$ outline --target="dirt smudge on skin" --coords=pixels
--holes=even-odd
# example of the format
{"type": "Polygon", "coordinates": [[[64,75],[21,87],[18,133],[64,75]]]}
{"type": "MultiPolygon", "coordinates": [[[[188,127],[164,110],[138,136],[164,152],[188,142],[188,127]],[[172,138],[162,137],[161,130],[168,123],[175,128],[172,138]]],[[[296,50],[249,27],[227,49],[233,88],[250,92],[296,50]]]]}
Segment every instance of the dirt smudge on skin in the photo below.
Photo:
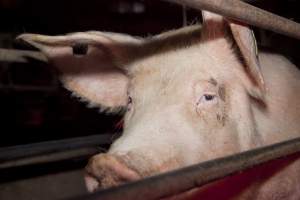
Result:
{"type": "Polygon", "coordinates": [[[223,85],[219,87],[218,94],[221,100],[225,102],[226,94],[225,88],[223,85]]]}

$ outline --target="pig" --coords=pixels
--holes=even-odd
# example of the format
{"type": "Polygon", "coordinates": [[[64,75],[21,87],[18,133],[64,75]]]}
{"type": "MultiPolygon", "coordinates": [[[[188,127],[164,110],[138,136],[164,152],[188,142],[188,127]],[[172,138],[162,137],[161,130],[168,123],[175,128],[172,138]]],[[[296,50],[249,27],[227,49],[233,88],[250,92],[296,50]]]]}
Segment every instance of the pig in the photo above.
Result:
{"type": "MultiPolygon", "coordinates": [[[[35,34],[23,34],[18,38],[41,50],[48,58],[50,63],[58,68],[63,85],[82,101],[86,102],[91,107],[98,107],[100,111],[109,113],[124,112],[124,132],[111,146],[107,153],[98,154],[91,158],[86,168],[86,184],[89,191],[115,186],[146,177],[209,160],[272,144],[300,136],[300,73],[296,66],[283,56],[275,53],[258,51],[253,33],[247,25],[226,19],[210,12],[203,12],[203,24],[190,26],[145,38],[133,37],[126,34],[94,31],[74,33],[63,36],[47,36],[35,34]]],[[[268,166],[260,167],[247,174],[242,174],[219,181],[173,198],[194,199],[275,199],[300,199],[300,161],[298,157],[268,166]]]]}

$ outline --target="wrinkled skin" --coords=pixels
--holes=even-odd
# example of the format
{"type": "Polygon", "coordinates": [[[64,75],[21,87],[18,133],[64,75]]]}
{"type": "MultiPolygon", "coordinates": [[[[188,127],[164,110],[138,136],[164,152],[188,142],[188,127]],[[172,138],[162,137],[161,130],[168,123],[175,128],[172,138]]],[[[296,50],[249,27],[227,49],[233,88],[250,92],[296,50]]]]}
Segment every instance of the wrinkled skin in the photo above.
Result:
{"type": "MultiPolygon", "coordinates": [[[[61,72],[61,79],[65,87],[90,105],[99,107],[102,111],[115,112],[122,108],[126,109],[124,120],[124,131],[121,137],[114,142],[107,153],[93,156],[86,167],[86,183],[89,191],[114,186],[163,172],[285,140],[300,136],[300,74],[298,69],[284,57],[269,53],[260,53],[258,60],[255,50],[255,43],[248,27],[225,21],[216,15],[207,12],[204,16],[204,27],[192,26],[144,39],[121,34],[98,32],[75,33],[70,35],[53,37],[30,34],[21,35],[19,38],[35,46],[45,53],[49,59],[61,72]],[[88,45],[87,55],[75,55],[71,48],[77,43],[84,43],[88,45]]],[[[243,174],[228,178],[173,198],[200,199],[300,199],[300,164],[297,156],[276,163],[265,165],[243,174]]]]}

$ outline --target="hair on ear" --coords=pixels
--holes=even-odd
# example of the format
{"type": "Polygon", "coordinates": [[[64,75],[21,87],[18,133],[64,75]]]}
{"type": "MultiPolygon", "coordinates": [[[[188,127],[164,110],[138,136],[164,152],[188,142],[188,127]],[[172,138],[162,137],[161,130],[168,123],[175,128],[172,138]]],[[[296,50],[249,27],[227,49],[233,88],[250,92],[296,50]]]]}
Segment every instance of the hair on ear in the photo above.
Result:
{"type": "Polygon", "coordinates": [[[250,84],[247,87],[250,95],[253,97],[264,101],[264,96],[266,91],[264,79],[262,74],[259,60],[258,51],[256,40],[253,32],[248,26],[237,23],[239,22],[228,21],[230,29],[232,33],[233,38],[237,47],[237,51],[239,54],[242,62],[245,68],[245,71],[250,81],[246,84],[250,84]]]}

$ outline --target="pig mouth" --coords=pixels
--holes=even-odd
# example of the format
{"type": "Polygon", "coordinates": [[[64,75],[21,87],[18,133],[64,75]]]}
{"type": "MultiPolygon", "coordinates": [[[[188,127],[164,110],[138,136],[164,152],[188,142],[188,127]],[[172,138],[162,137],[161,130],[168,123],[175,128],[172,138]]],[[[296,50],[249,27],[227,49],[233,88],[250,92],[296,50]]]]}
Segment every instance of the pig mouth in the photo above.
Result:
{"type": "Polygon", "coordinates": [[[88,191],[93,192],[100,189],[104,189],[116,186],[130,182],[138,180],[142,177],[137,170],[132,168],[133,167],[128,166],[124,160],[118,156],[113,156],[104,154],[100,154],[92,158],[89,162],[86,168],[85,180],[88,191]]]}

